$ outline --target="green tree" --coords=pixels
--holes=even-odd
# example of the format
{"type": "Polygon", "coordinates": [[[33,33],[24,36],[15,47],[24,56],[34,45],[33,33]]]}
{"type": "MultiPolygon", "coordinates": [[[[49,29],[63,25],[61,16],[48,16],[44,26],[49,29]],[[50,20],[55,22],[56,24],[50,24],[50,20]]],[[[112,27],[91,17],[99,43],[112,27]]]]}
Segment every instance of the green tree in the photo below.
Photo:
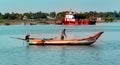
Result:
{"type": "Polygon", "coordinates": [[[59,12],[57,15],[58,18],[56,19],[63,20],[64,20],[65,16],[68,11],[62,11],[64,12],[59,12]]]}
{"type": "Polygon", "coordinates": [[[3,19],[2,14],[1,12],[0,15],[0,20],[3,19]]]}
{"type": "Polygon", "coordinates": [[[10,13],[6,13],[3,15],[3,19],[10,19],[11,16],[10,13]]]}
{"type": "Polygon", "coordinates": [[[56,16],[56,12],[50,12],[50,17],[55,18],[56,16]]]}
{"type": "Polygon", "coordinates": [[[10,19],[14,20],[19,18],[18,17],[19,14],[12,12],[12,14],[10,14],[10,19]]]}
{"type": "Polygon", "coordinates": [[[113,22],[113,18],[111,17],[105,17],[105,21],[108,22],[113,22]]]}

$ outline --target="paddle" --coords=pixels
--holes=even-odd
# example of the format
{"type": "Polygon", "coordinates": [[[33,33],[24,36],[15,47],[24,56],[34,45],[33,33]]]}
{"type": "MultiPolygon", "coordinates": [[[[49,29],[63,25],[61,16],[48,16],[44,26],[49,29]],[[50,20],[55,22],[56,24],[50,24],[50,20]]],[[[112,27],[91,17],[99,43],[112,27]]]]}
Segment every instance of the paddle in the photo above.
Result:
{"type": "Polygon", "coordinates": [[[10,38],[21,40],[26,40],[22,38],[11,37],[10,38]]]}
{"type": "MultiPolygon", "coordinates": [[[[26,39],[22,38],[10,37],[11,38],[20,40],[24,40],[26,39]]],[[[39,39],[37,38],[28,38],[32,40],[35,39],[39,39]]]]}

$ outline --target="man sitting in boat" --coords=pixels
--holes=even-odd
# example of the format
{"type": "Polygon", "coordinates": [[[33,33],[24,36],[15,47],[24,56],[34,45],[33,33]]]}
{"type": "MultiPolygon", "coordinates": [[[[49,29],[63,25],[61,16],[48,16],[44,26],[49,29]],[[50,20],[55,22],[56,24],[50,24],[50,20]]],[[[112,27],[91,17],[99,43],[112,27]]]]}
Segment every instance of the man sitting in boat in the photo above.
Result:
{"type": "Polygon", "coordinates": [[[29,42],[30,36],[28,33],[25,37],[25,39],[28,43],[29,42]]]}
{"type": "Polygon", "coordinates": [[[30,41],[28,40],[32,40],[37,38],[30,38],[30,34],[27,34],[25,37],[25,41],[28,42],[30,41]]]}
{"type": "Polygon", "coordinates": [[[65,31],[67,30],[65,29],[64,29],[61,34],[61,40],[64,40],[64,37],[67,37],[65,31]]]}

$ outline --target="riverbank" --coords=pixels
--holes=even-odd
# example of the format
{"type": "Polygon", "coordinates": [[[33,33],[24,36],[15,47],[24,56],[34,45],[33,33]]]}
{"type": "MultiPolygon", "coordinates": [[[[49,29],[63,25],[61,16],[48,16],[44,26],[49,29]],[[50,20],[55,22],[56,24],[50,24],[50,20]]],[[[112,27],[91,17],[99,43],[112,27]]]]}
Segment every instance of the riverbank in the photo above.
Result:
{"type": "MultiPolygon", "coordinates": [[[[32,25],[45,24],[55,24],[55,22],[62,22],[60,21],[51,20],[41,19],[33,19],[35,20],[29,19],[31,20],[0,20],[0,25],[32,25]]],[[[95,21],[98,23],[109,23],[107,22],[106,22],[103,20],[99,21],[95,21]]],[[[120,22],[120,20],[113,20],[113,22],[120,22]]]]}
{"type": "Polygon", "coordinates": [[[0,25],[30,25],[43,24],[48,24],[45,19],[38,19],[36,20],[0,20],[0,25]]]}

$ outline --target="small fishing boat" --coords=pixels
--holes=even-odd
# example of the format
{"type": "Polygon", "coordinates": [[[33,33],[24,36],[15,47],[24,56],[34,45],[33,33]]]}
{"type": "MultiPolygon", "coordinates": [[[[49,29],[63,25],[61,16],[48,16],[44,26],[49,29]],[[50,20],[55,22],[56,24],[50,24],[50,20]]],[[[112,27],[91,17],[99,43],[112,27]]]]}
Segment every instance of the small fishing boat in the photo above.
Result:
{"type": "Polygon", "coordinates": [[[86,38],[74,39],[63,40],[55,39],[48,39],[44,40],[38,39],[32,39],[28,41],[30,42],[26,42],[30,45],[90,45],[96,42],[96,40],[100,37],[103,32],[99,32],[95,34],[86,38]]]}

